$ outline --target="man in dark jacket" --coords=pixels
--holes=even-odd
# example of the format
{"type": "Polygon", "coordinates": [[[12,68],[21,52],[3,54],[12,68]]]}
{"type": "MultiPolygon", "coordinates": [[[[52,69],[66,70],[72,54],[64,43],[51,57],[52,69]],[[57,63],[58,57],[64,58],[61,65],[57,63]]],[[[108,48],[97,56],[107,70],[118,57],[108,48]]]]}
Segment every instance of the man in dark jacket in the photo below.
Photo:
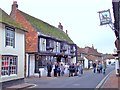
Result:
{"type": "Polygon", "coordinates": [[[96,63],[94,61],[93,65],[94,73],[96,72],[96,63]]]}
{"type": "Polygon", "coordinates": [[[52,64],[53,63],[49,62],[47,64],[47,69],[48,73],[47,76],[50,77],[51,77],[52,65],[52,64]]]}

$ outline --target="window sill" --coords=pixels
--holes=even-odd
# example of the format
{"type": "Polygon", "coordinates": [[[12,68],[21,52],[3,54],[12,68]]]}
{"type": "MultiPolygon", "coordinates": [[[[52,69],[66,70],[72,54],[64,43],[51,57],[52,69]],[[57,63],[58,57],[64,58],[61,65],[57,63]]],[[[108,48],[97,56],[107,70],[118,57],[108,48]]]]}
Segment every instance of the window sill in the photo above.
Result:
{"type": "Polygon", "coordinates": [[[17,76],[17,74],[10,74],[12,75],[7,75],[1,76],[1,78],[12,77],[13,76],[17,76]]]}
{"type": "Polygon", "coordinates": [[[4,46],[8,48],[13,48],[13,46],[4,46]]]}

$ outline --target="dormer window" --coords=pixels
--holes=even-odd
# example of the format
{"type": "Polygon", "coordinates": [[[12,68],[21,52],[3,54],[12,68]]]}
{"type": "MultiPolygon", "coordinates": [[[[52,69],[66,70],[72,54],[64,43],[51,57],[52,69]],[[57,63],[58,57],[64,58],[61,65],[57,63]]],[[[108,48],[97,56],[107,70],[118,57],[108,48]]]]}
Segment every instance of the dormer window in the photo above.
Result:
{"type": "Polygon", "coordinates": [[[10,46],[14,48],[15,46],[15,29],[10,27],[5,27],[5,31],[6,33],[5,37],[6,41],[5,42],[5,46],[10,46]]]}

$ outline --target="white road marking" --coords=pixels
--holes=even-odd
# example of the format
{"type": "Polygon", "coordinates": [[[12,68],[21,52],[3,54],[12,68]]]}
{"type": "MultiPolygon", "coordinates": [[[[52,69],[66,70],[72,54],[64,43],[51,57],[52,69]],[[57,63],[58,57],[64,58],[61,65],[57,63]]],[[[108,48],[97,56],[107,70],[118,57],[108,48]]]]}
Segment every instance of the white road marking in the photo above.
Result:
{"type": "Polygon", "coordinates": [[[101,86],[107,78],[113,71],[113,69],[108,75],[104,77],[100,83],[96,86],[96,88],[100,88],[101,86]]]}

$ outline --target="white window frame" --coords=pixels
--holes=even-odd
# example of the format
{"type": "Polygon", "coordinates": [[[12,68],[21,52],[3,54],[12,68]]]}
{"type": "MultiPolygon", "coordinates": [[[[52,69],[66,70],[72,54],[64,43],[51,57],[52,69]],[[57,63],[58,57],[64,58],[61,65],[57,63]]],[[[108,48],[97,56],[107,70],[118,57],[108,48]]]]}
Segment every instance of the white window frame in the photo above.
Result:
{"type": "Polygon", "coordinates": [[[7,26],[5,28],[5,44],[6,48],[8,46],[15,48],[15,29],[7,26]]]}
{"type": "Polygon", "coordinates": [[[18,57],[17,56],[9,55],[2,55],[2,59],[1,68],[1,76],[8,76],[13,75],[17,75],[17,69],[18,57]]]}

